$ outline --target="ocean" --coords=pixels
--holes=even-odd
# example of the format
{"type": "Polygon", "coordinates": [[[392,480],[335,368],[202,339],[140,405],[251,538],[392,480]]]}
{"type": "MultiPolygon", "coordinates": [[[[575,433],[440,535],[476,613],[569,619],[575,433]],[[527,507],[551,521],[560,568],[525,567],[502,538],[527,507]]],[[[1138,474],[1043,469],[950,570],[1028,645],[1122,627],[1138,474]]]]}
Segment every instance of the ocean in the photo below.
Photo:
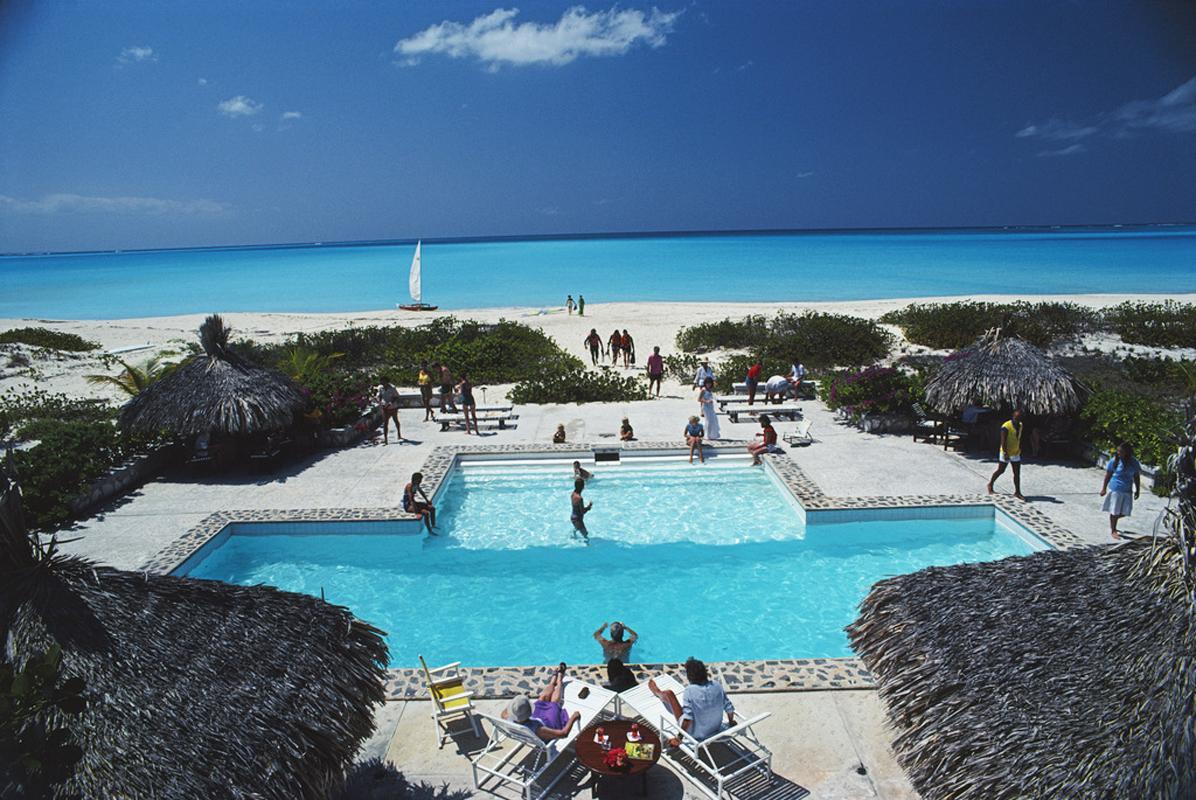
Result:
{"type": "MultiPolygon", "coordinates": [[[[560,307],[568,294],[585,296],[587,303],[626,301],[748,301],[767,305],[785,301],[824,301],[987,294],[1196,293],[1196,227],[1080,228],[1050,230],[952,230],[675,234],[423,242],[423,300],[445,310],[507,306],[560,307]]],[[[99,319],[232,311],[315,312],[382,310],[408,301],[407,280],[414,242],[359,243],[0,256],[0,317],[99,319]]]]}

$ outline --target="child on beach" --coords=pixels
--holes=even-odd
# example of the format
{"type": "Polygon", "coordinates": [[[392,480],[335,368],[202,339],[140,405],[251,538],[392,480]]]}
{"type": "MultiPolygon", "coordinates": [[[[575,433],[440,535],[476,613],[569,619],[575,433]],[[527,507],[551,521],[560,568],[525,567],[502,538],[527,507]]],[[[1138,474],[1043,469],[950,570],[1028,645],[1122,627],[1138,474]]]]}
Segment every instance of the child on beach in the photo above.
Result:
{"type": "Polygon", "coordinates": [[[566,442],[566,432],[564,424],[560,423],[553,435],[552,440],[554,444],[562,444],[566,442]]]}
{"type": "Polygon", "coordinates": [[[627,417],[624,417],[621,424],[619,437],[621,441],[634,441],[634,431],[627,417]]]}

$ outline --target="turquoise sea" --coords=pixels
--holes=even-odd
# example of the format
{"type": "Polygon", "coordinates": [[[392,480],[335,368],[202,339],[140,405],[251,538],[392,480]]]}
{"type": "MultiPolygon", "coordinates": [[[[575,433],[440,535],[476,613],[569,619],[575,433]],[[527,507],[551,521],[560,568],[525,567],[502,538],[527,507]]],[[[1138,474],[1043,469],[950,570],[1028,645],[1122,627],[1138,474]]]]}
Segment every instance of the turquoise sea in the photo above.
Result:
{"type": "MultiPolygon", "coordinates": [[[[584,294],[588,303],[620,301],[749,301],[762,303],[988,294],[1168,293],[1196,292],[1196,227],[1157,227],[1111,229],[882,231],[643,235],[423,242],[423,300],[447,309],[511,306],[561,306],[567,294],[584,294]]],[[[407,300],[407,273],[415,242],[368,243],[5,256],[0,258],[0,317],[105,319],[220,311],[350,311],[387,309],[407,300]]]]}

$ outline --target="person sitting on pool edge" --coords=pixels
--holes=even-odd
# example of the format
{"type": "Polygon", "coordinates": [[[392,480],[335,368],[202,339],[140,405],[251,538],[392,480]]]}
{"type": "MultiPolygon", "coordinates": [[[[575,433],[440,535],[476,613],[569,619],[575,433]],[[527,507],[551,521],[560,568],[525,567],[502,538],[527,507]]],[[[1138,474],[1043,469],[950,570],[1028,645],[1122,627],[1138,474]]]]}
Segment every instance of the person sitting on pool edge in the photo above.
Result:
{"type": "Polygon", "coordinates": [[[696,449],[698,453],[703,464],[704,462],[704,452],[702,448],[702,442],[705,432],[697,416],[691,416],[684,432],[685,439],[690,448],[689,453],[689,463],[692,464],[693,456],[696,449]]]}
{"type": "Polygon", "coordinates": [[[580,465],[580,461],[575,460],[573,463],[573,474],[575,479],[588,480],[593,477],[593,473],[587,470],[580,465]]]}
{"type": "Polygon", "coordinates": [[[749,443],[746,448],[753,457],[752,466],[761,465],[761,456],[764,452],[777,452],[777,433],[768,415],[763,414],[758,418],[762,429],[758,436],[762,437],[762,441],[749,443]]]}
{"type": "Polygon", "coordinates": [[[542,741],[549,742],[567,737],[576,723],[580,720],[580,712],[567,713],[562,702],[564,677],[566,665],[562,662],[534,704],[526,695],[516,695],[502,712],[501,717],[530,728],[542,741]]]}
{"type": "Polygon", "coordinates": [[[600,628],[594,632],[593,637],[602,647],[604,660],[618,658],[625,661],[629,660],[629,656],[632,645],[638,640],[638,633],[618,621],[613,621],[610,625],[611,640],[604,638],[602,634],[607,629],[608,623],[604,622],[600,628]],[[630,639],[624,640],[624,633],[630,634],[630,639]]]}
{"type": "Polygon", "coordinates": [[[552,439],[553,443],[562,444],[566,442],[566,431],[564,423],[560,423],[553,435],[552,439]]]}
{"type": "Polygon", "coordinates": [[[420,514],[429,533],[435,535],[434,528],[436,524],[436,512],[435,508],[421,486],[423,475],[419,472],[415,472],[412,476],[411,481],[405,486],[402,499],[403,510],[409,513],[420,514]]]}
{"type": "Polygon", "coordinates": [[[638,685],[638,681],[630,668],[619,658],[611,658],[607,664],[607,675],[608,681],[603,687],[617,693],[626,691],[638,685]]]}
{"type": "Polygon", "coordinates": [[[579,532],[588,544],[589,535],[583,517],[592,509],[593,502],[586,504],[582,496],[586,481],[578,477],[575,481],[574,490],[571,494],[571,521],[575,530],[579,532]]]}
{"type": "Polygon", "coordinates": [[[633,429],[629,421],[629,417],[623,417],[620,428],[619,437],[621,441],[634,441],[635,438],[633,429]]]}
{"type": "MultiPolygon", "coordinates": [[[[678,699],[673,691],[659,689],[654,680],[649,680],[648,686],[680,723],[682,730],[698,741],[702,741],[722,730],[722,713],[726,712],[728,728],[735,725],[734,708],[721,683],[710,680],[705,664],[691,656],[685,663],[686,676],[689,685],[685,687],[682,699],[678,699]]],[[[668,746],[675,747],[681,743],[679,737],[674,737],[667,741],[668,746]]]]}

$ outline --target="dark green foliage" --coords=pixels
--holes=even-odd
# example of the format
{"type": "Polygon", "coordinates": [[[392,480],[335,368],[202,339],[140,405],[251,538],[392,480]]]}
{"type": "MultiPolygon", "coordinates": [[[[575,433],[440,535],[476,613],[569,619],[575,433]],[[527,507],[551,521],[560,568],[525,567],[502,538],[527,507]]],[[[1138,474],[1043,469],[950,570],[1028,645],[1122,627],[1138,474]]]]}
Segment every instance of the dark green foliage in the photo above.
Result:
{"type": "Polygon", "coordinates": [[[1181,429],[1184,419],[1179,410],[1173,406],[1130,392],[1121,390],[1101,389],[1092,394],[1079,415],[1086,427],[1089,441],[1105,450],[1112,450],[1123,441],[1133,444],[1140,462],[1163,467],[1174,450],[1171,438],[1181,429]]]}
{"type": "MultiPolygon", "coordinates": [[[[770,364],[783,364],[779,371],[786,374],[793,359],[800,359],[809,370],[824,369],[836,366],[861,366],[887,357],[892,341],[891,336],[873,321],[844,315],[808,311],[801,314],[779,313],[771,319],[758,315],[750,316],[741,321],[725,320],[682,329],[677,338],[677,345],[684,350],[721,348],[750,349],[761,356],[765,363],[765,375],[769,374],[770,364]]],[[[731,371],[738,372],[739,363],[727,364],[731,371]]]]}
{"type": "Polygon", "coordinates": [[[1135,303],[1127,302],[1104,310],[1104,317],[1107,324],[1127,343],[1161,347],[1196,347],[1196,305],[1168,300],[1162,303],[1135,303]]]}
{"type": "Polygon", "coordinates": [[[390,763],[374,758],[354,766],[346,778],[344,786],[334,800],[467,800],[472,796],[470,792],[462,790],[450,790],[447,785],[433,786],[425,782],[412,783],[390,763]]]}
{"type": "Polygon", "coordinates": [[[520,382],[512,388],[508,396],[512,403],[545,404],[555,404],[601,402],[623,402],[649,399],[646,382],[640,378],[621,375],[606,366],[597,372],[574,364],[558,364],[543,370],[538,377],[520,382]]]}
{"type": "MultiPolygon", "coordinates": [[[[733,394],[733,383],[745,381],[747,371],[754,360],[753,356],[739,354],[730,356],[713,365],[715,372],[715,389],[719,394],[733,394]]],[[[762,359],[762,370],[758,392],[763,395],[765,382],[772,375],[789,375],[792,361],[769,356],[762,359]]],[[[691,382],[697,366],[689,372],[685,379],[691,382]]]]}
{"type": "Polygon", "coordinates": [[[68,728],[61,724],[65,718],[82,713],[87,705],[83,695],[86,683],[79,677],[62,678],[61,671],[62,649],[54,644],[44,652],[32,654],[19,669],[8,661],[0,662],[0,797],[22,797],[37,798],[64,795],[56,789],[70,778],[83,753],[68,728]]]}
{"type": "Polygon", "coordinates": [[[664,356],[665,376],[684,382],[692,380],[700,362],[698,356],[690,354],[679,353],[664,356]]]}
{"type": "Polygon", "coordinates": [[[820,384],[820,396],[830,410],[842,409],[852,421],[857,421],[865,414],[885,414],[910,412],[914,403],[920,401],[923,390],[923,383],[921,374],[909,374],[895,368],[874,366],[858,372],[844,372],[824,377],[820,384]]]}
{"type": "Polygon", "coordinates": [[[31,528],[43,530],[58,526],[73,518],[69,503],[80,495],[89,485],[122,459],[123,453],[115,426],[109,422],[68,422],[56,424],[44,421],[38,425],[39,444],[31,448],[17,451],[13,454],[22,485],[25,515],[31,528]]]}
{"type": "Polygon", "coordinates": [[[936,349],[960,349],[969,345],[990,328],[1001,328],[1003,335],[1015,335],[1043,349],[1057,341],[1074,337],[1096,328],[1099,317],[1095,311],[1073,303],[1047,302],[1032,303],[1023,301],[1003,304],[984,302],[965,301],[946,303],[912,304],[904,308],[886,313],[879,321],[900,327],[910,342],[936,349]]]}
{"type": "Polygon", "coordinates": [[[356,422],[368,410],[374,390],[374,381],[369,374],[357,371],[346,372],[330,371],[311,375],[301,386],[308,399],[307,414],[309,419],[325,427],[343,427],[356,422]]]}
{"type": "Polygon", "coordinates": [[[25,433],[25,429],[30,425],[43,420],[62,422],[67,421],[96,422],[114,419],[114,411],[102,401],[69,397],[63,394],[51,394],[43,390],[19,391],[11,389],[0,396],[0,437],[14,436],[19,439],[31,439],[39,437],[25,433]]]}
{"type": "Polygon", "coordinates": [[[8,330],[0,333],[0,344],[7,344],[18,343],[36,347],[72,352],[86,352],[98,349],[101,345],[93,341],[87,340],[75,334],[64,333],[40,327],[28,327],[8,330]]]}
{"type": "Polygon", "coordinates": [[[676,337],[676,345],[681,350],[693,353],[701,353],[716,349],[738,349],[756,347],[767,334],[768,328],[768,319],[763,315],[751,315],[740,320],[726,318],[718,322],[702,323],[680,329],[676,337]]]}

